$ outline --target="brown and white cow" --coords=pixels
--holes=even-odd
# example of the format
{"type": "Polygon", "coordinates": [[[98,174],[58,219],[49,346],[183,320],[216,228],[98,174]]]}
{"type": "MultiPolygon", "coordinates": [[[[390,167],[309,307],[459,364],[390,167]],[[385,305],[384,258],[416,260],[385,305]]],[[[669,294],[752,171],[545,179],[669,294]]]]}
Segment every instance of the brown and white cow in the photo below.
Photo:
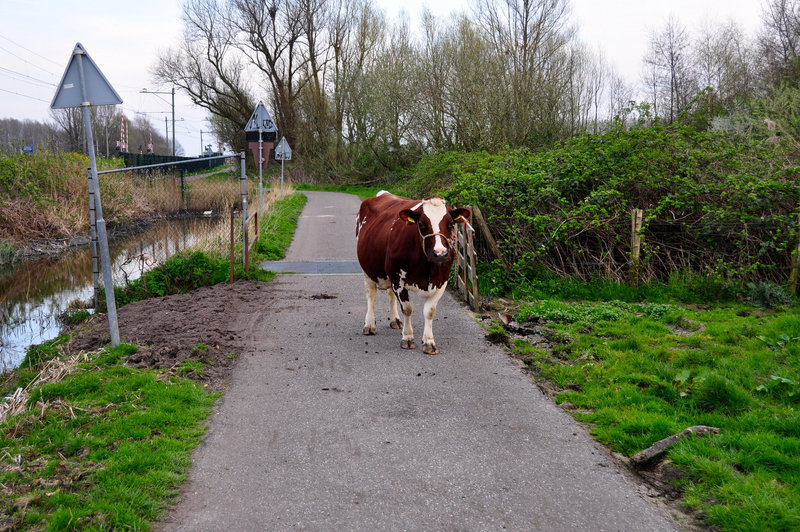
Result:
{"type": "Polygon", "coordinates": [[[465,221],[469,214],[468,209],[448,207],[442,198],[432,197],[419,201],[401,197],[382,191],[375,196],[363,201],[358,214],[356,229],[358,259],[364,273],[367,308],[363,333],[370,336],[376,333],[374,306],[377,289],[389,290],[389,319],[391,328],[400,329],[401,323],[397,308],[398,300],[403,314],[401,348],[416,349],[411,321],[413,306],[408,294],[413,291],[424,299],[423,353],[438,354],[431,326],[438,302],[445,291],[455,252],[451,243],[454,233],[454,224],[465,221]]]}

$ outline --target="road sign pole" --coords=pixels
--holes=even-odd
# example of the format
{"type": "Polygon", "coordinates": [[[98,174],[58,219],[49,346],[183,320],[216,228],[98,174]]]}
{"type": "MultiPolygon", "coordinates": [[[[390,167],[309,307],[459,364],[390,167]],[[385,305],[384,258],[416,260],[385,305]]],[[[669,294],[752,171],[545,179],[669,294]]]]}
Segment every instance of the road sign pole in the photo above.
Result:
{"type": "Polygon", "coordinates": [[[285,162],[282,158],[281,163],[281,185],[280,198],[283,199],[284,193],[284,162],[285,162]]]}
{"type": "Polygon", "coordinates": [[[263,159],[263,147],[262,130],[263,129],[259,128],[259,190],[259,208],[258,212],[260,218],[263,214],[263,181],[262,177],[263,159]]]}
{"type": "Polygon", "coordinates": [[[91,247],[93,282],[93,301],[95,312],[98,307],[99,280],[98,245],[96,226],[96,218],[94,196],[94,188],[91,169],[87,169],[88,179],[89,201],[90,225],[91,247]]]}
{"type": "Polygon", "coordinates": [[[243,262],[244,264],[246,244],[245,237],[247,219],[247,201],[246,170],[245,151],[243,150],[240,156],[241,175],[240,176],[242,200],[242,229],[243,255],[243,262]]]}
{"type": "Polygon", "coordinates": [[[86,82],[83,64],[83,51],[75,50],[83,101],[80,105],[82,114],[90,160],[90,173],[94,188],[94,200],[96,215],[96,221],[103,275],[111,344],[114,348],[120,344],[120,338],[115,299],[106,226],[103,216],[94,145],[89,109],[90,104],[88,100],[86,82]]]}

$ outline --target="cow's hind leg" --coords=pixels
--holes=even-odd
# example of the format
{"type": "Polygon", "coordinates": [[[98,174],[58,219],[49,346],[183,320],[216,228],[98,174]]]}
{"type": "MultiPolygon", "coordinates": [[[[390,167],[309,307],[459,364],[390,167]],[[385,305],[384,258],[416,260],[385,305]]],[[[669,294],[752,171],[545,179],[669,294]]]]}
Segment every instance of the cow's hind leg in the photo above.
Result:
{"type": "Polygon", "coordinates": [[[363,332],[364,335],[376,335],[376,324],[375,320],[374,307],[377,291],[377,284],[373,281],[365,274],[364,277],[365,293],[367,300],[367,310],[365,318],[365,322],[363,332]]]}
{"type": "Polygon", "coordinates": [[[403,326],[399,316],[397,306],[397,297],[393,290],[386,290],[389,298],[389,317],[390,327],[393,329],[399,329],[403,326]]]}
{"type": "Polygon", "coordinates": [[[423,309],[424,315],[424,328],[422,340],[423,344],[422,349],[424,353],[432,355],[438,354],[438,350],[435,343],[432,328],[432,323],[436,313],[438,303],[445,290],[445,286],[433,292],[430,297],[426,298],[423,309]]]}
{"type": "Polygon", "coordinates": [[[413,329],[411,323],[411,317],[413,310],[413,305],[409,298],[408,291],[404,289],[399,293],[398,297],[402,311],[404,316],[402,333],[401,348],[406,349],[416,349],[416,344],[414,338],[413,329]]]}

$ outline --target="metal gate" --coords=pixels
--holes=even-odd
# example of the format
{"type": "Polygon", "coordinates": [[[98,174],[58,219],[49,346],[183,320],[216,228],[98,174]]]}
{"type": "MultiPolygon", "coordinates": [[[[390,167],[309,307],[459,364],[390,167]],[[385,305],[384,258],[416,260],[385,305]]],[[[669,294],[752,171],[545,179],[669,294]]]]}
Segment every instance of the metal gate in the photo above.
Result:
{"type": "MultiPolygon", "coordinates": [[[[475,247],[475,230],[469,222],[456,224],[456,245],[455,278],[456,286],[464,299],[473,311],[478,311],[480,307],[476,263],[477,265],[477,255],[475,247]]],[[[470,212],[470,220],[473,220],[473,207],[467,207],[470,212]]]]}

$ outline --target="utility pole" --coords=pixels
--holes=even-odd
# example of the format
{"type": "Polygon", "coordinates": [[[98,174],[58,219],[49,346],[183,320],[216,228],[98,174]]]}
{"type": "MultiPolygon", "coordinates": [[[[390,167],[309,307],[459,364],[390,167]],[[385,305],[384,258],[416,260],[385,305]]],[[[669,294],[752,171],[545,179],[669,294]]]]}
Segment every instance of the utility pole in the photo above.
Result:
{"type": "MultiPolygon", "coordinates": [[[[139,93],[158,94],[171,94],[172,98],[171,104],[172,112],[172,155],[175,156],[176,149],[175,144],[175,89],[173,85],[171,92],[155,91],[151,91],[144,87],[139,93]]],[[[168,131],[165,140],[169,141],[168,131]]],[[[165,129],[166,127],[166,116],[165,118],[165,129]]]]}

